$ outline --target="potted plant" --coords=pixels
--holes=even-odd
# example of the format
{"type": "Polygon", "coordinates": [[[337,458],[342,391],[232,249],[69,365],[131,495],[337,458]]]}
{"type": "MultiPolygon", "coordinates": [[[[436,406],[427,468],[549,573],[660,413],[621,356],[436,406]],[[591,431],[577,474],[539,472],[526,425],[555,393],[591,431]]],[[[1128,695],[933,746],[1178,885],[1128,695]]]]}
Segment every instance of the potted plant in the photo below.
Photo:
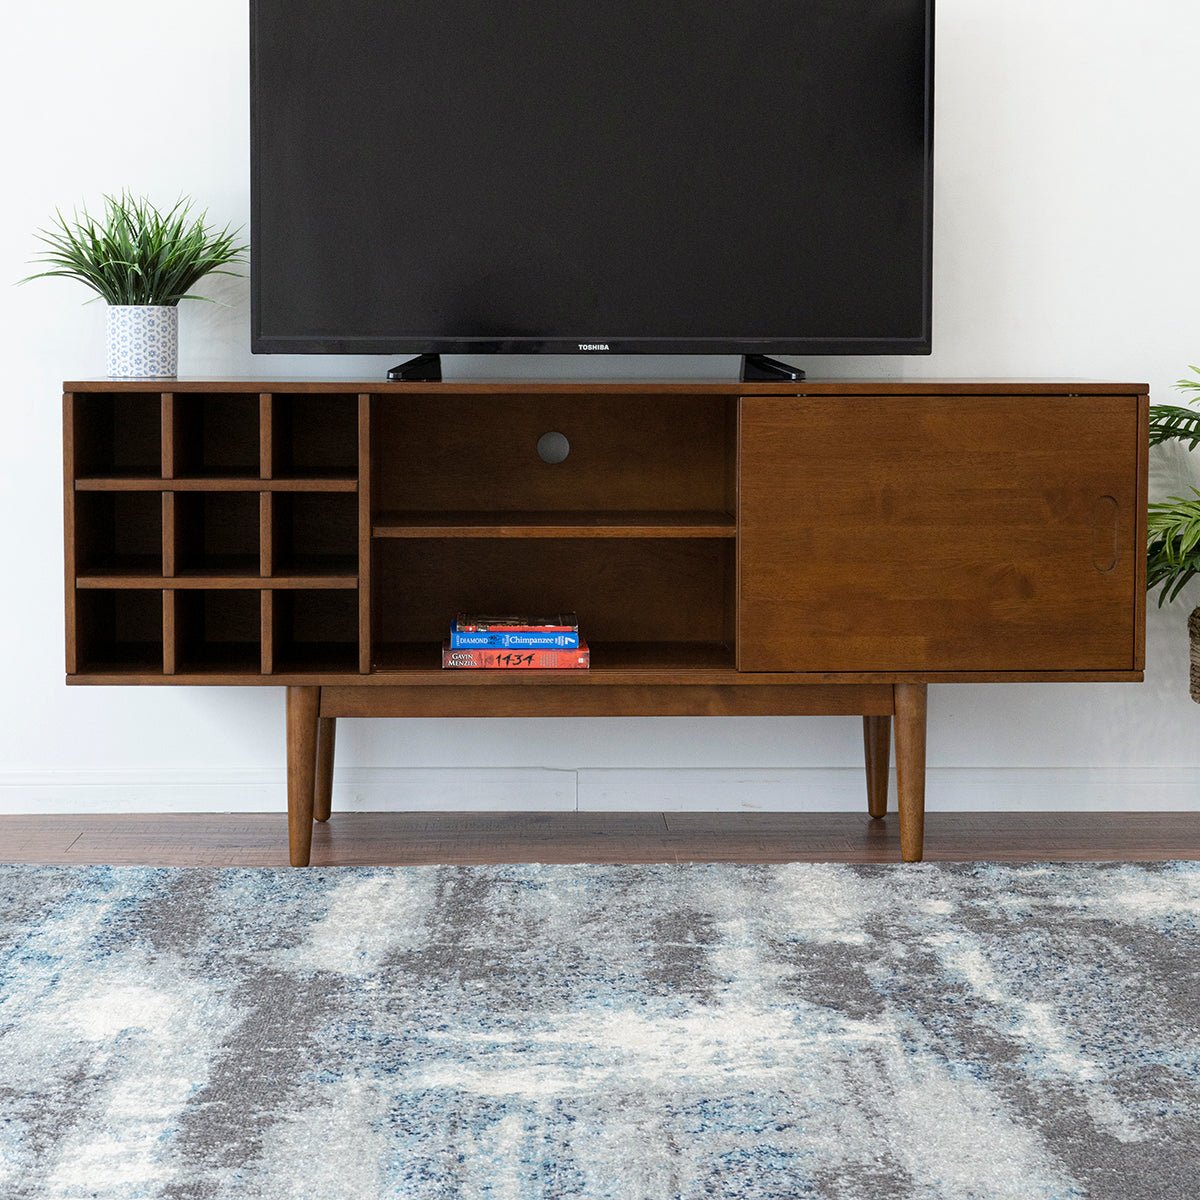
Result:
{"type": "Polygon", "coordinates": [[[107,302],[107,374],[111,377],[173,377],[177,371],[177,304],[181,299],[198,298],[190,290],[208,274],[239,274],[223,268],[245,261],[247,247],[237,241],[239,230],[209,228],[205,212],[193,217],[194,201],[185,198],[163,213],[148,200],[124,193],[104,197],[104,215],[95,218],[85,210],[74,213],[70,222],[58,211],[50,228],[39,231],[38,238],[48,249],[32,261],[50,268],[27,278],[62,277],[78,279],[107,302]]]}
{"type": "MultiPolygon", "coordinates": [[[[1175,496],[1149,506],[1147,584],[1149,591],[1160,586],[1159,605],[1174,600],[1186,584],[1200,573],[1200,490],[1193,486],[1189,497],[1175,496]]],[[[1171,440],[1184,442],[1192,452],[1200,445],[1200,410],[1183,406],[1156,405],[1150,407],[1150,444],[1155,445],[1171,440]]],[[[1200,703],[1200,609],[1199,605],[1189,616],[1188,625],[1191,644],[1190,686],[1192,698],[1200,703]]],[[[1200,392],[1200,380],[1183,379],[1177,382],[1181,391],[1200,392]]],[[[1192,366],[1192,372],[1200,376],[1200,368],[1192,366]]]]}

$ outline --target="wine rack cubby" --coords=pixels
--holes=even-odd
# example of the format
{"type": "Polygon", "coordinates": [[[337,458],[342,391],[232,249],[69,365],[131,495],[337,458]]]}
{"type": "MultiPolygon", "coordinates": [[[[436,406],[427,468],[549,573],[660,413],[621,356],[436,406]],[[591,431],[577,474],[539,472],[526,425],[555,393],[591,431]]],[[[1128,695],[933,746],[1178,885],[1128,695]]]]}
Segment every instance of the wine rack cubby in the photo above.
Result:
{"type": "Polygon", "coordinates": [[[271,593],[274,669],[280,673],[326,672],[347,673],[358,671],[358,607],[356,594],[346,590],[324,589],[320,590],[279,590],[271,593]]]}
{"type": "Polygon", "coordinates": [[[68,455],[73,454],[73,469],[77,478],[159,476],[162,468],[162,399],[160,393],[123,392],[119,393],[80,393],[72,397],[74,417],[68,440],[68,455]]]}
{"type": "Polygon", "coordinates": [[[358,394],[274,393],[245,388],[157,391],[149,383],[65,396],[68,673],[125,680],[263,677],[328,670],[359,671],[360,505],[360,404],[358,394]]]}
{"type": "Polygon", "coordinates": [[[258,478],[261,470],[260,437],[260,395],[221,394],[173,394],[171,406],[173,418],[172,436],[166,450],[170,473],[179,478],[258,478]]]}
{"type": "Polygon", "coordinates": [[[77,669],[80,674],[154,674],[162,672],[164,647],[164,594],[161,590],[139,589],[80,590],[75,602],[75,616],[77,669]]]}
{"type": "Polygon", "coordinates": [[[178,492],[169,497],[168,506],[174,508],[173,525],[175,575],[237,575],[258,576],[260,572],[260,496],[250,492],[178,492]]]}
{"type": "Polygon", "coordinates": [[[276,478],[309,477],[356,478],[358,473],[357,396],[350,394],[279,394],[271,396],[271,426],[272,472],[276,478]]]}
{"type": "Polygon", "coordinates": [[[272,554],[275,570],[281,574],[306,575],[333,574],[355,574],[357,570],[358,540],[358,503],[356,495],[348,494],[274,492],[270,497],[272,554]]]}
{"type": "Polygon", "coordinates": [[[261,593],[257,591],[224,589],[191,589],[167,593],[168,604],[174,603],[174,642],[175,654],[174,673],[184,674],[210,672],[258,675],[262,669],[262,646],[261,593]]]}
{"type": "Polygon", "coordinates": [[[163,572],[163,498],[159,493],[130,491],[80,492],[76,502],[76,571],[83,576],[112,574],[155,576],[163,572]]]}

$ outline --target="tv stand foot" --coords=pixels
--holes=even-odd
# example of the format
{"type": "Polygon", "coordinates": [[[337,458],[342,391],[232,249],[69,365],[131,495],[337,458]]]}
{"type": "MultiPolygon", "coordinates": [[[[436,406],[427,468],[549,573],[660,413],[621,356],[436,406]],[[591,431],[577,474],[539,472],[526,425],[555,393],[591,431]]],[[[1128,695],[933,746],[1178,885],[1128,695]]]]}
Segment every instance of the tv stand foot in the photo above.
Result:
{"type": "Polygon", "coordinates": [[[395,382],[423,382],[427,381],[438,382],[442,381],[441,360],[439,354],[421,354],[390,369],[387,374],[387,380],[395,382]]]}
{"type": "Polygon", "coordinates": [[[923,683],[896,683],[894,687],[894,729],[901,856],[904,862],[921,861],[923,854],[925,795],[927,717],[927,685],[923,683]]]}
{"type": "Polygon", "coordinates": [[[336,719],[331,717],[320,717],[318,721],[316,779],[313,816],[315,821],[324,822],[329,820],[331,811],[336,729],[336,719]]]}
{"type": "Polygon", "coordinates": [[[743,381],[803,381],[806,377],[805,371],[765,355],[753,354],[743,356],[740,378],[743,381]]]}
{"type": "Polygon", "coordinates": [[[882,819],[887,815],[892,729],[892,718],[887,715],[869,715],[863,717],[864,754],[867,782],[868,812],[873,819],[882,819]]]}
{"type": "Polygon", "coordinates": [[[315,686],[288,686],[286,705],[287,793],[289,847],[291,866],[308,866],[310,861],[317,767],[320,688],[315,686]]]}

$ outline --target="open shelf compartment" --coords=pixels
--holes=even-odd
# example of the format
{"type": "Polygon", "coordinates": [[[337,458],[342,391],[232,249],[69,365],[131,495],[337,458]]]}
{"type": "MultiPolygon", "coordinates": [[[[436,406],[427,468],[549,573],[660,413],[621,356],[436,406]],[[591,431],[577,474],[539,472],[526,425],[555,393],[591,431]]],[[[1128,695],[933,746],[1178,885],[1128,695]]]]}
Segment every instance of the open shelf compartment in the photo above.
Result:
{"type": "Polygon", "coordinates": [[[260,525],[260,499],[258,494],[250,492],[177,492],[172,498],[175,569],[176,575],[238,575],[257,578],[260,573],[259,535],[260,525]]]}
{"type": "Polygon", "coordinates": [[[272,614],[273,669],[276,674],[323,672],[358,672],[358,592],[352,589],[325,590],[278,590],[271,594],[272,614]]]}
{"type": "Polygon", "coordinates": [[[174,605],[175,669],[179,674],[208,673],[258,674],[262,669],[261,642],[260,593],[256,590],[221,590],[190,589],[170,592],[168,602],[174,605]]]}
{"type": "Polygon", "coordinates": [[[373,580],[373,668],[382,671],[414,671],[440,668],[440,648],[457,611],[574,611],[579,617],[581,635],[593,649],[593,669],[673,670],[733,668],[735,544],[726,538],[664,539],[599,538],[583,540],[568,537],[529,539],[398,539],[375,542],[373,580]]]}
{"type": "Polygon", "coordinates": [[[73,420],[74,474],[77,479],[161,477],[163,469],[162,450],[162,393],[149,392],[76,393],[70,399],[73,420]]]}
{"type": "Polygon", "coordinates": [[[111,491],[107,492],[79,492],[75,499],[75,567],[77,576],[101,578],[127,576],[161,576],[163,569],[163,498],[156,492],[111,491]]]}
{"type": "Polygon", "coordinates": [[[736,400],[731,396],[704,394],[655,395],[530,393],[505,396],[502,408],[488,395],[375,397],[372,412],[373,531],[376,537],[593,536],[660,537],[734,537],[736,494],[736,400]],[[547,434],[560,434],[568,450],[562,461],[545,461],[538,447],[547,434]]]}
{"type": "Polygon", "coordinates": [[[358,576],[358,497],[352,493],[276,492],[271,497],[271,574],[276,575],[304,575],[358,576]]]}
{"type": "MultiPolygon", "coordinates": [[[[591,656],[589,673],[623,673],[709,671],[734,671],[736,663],[732,646],[722,642],[648,642],[616,643],[588,639],[591,656]]],[[[374,670],[383,673],[441,672],[442,641],[390,642],[378,645],[375,650],[374,670]]],[[[478,680],[479,671],[447,672],[466,684],[478,680]]],[[[568,681],[580,672],[562,670],[553,672],[568,681]]],[[[508,674],[514,683],[530,677],[523,672],[508,674]]]]}
{"type": "Polygon", "coordinates": [[[272,475],[276,478],[321,478],[350,479],[358,476],[358,394],[302,393],[276,393],[271,396],[271,451],[272,475]]]}
{"type": "Polygon", "coordinates": [[[179,478],[258,478],[261,472],[260,451],[260,399],[258,393],[187,393],[174,394],[172,406],[173,417],[171,474],[179,478]]]}
{"type": "Polygon", "coordinates": [[[133,674],[162,675],[164,667],[164,595],[161,590],[139,589],[105,590],[79,590],[75,596],[76,670],[81,674],[133,674]]]}

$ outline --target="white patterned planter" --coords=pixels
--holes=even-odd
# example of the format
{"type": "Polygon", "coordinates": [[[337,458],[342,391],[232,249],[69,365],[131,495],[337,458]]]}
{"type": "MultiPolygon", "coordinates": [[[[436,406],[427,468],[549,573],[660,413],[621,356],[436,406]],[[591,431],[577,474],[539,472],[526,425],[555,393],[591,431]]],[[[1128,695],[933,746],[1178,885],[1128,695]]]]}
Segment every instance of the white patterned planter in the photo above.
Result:
{"type": "Polygon", "coordinates": [[[111,306],[107,307],[107,375],[111,378],[173,377],[177,374],[178,348],[178,309],[174,306],[111,306]]]}

